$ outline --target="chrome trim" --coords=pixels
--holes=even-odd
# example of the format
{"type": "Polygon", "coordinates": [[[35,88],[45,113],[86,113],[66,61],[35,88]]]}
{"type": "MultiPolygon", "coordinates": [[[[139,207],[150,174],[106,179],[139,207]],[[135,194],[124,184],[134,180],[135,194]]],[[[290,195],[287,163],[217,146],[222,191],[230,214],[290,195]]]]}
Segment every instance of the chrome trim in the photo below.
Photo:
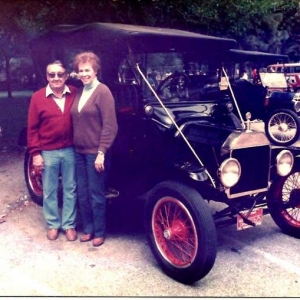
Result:
{"type": "Polygon", "coordinates": [[[154,107],[150,105],[146,105],[144,109],[147,116],[152,116],[154,112],[154,107]]]}
{"type": "Polygon", "coordinates": [[[276,159],[276,165],[277,173],[278,175],[283,177],[288,175],[292,171],[294,164],[294,157],[290,150],[284,149],[286,150],[283,150],[277,154],[276,159]],[[280,174],[279,171],[278,163],[280,163],[280,159],[281,161],[283,155],[286,155],[284,154],[289,154],[289,155],[291,159],[290,169],[288,173],[284,175],[280,174]]]}
{"type": "Polygon", "coordinates": [[[231,133],[223,144],[221,148],[221,155],[223,155],[228,154],[231,150],[247,148],[252,147],[263,146],[267,145],[270,146],[270,143],[265,134],[266,133],[260,132],[240,132],[236,131],[231,133]]]}
{"type": "Polygon", "coordinates": [[[171,123],[169,126],[163,123],[158,121],[157,119],[151,118],[151,120],[155,122],[165,128],[169,129],[173,126],[172,125],[171,123]]]}
{"type": "Polygon", "coordinates": [[[238,183],[241,176],[242,171],[240,163],[237,159],[231,157],[229,158],[224,160],[221,164],[218,170],[219,176],[219,178],[222,184],[225,188],[230,188],[237,184],[238,183]],[[238,178],[235,184],[229,187],[225,185],[223,181],[224,181],[222,175],[224,169],[228,162],[235,162],[237,166],[239,171],[238,176],[238,178]]]}
{"type": "MultiPolygon", "coordinates": [[[[260,188],[261,189],[250,190],[243,192],[232,194],[230,194],[230,189],[234,187],[234,186],[230,188],[226,188],[224,185],[225,191],[225,192],[228,198],[231,199],[237,198],[242,196],[246,196],[257,193],[264,192],[268,191],[270,187],[270,172],[268,172],[268,176],[267,180],[266,187],[260,188]]],[[[236,150],[243,149],[247,149],[247,147],[242,147],[244,148],[235,148],[230,150],[230,158],[232,158],[232,152],[236,150]]],[[[271,158],[271,147],[269,147],[269,162],[270,162],[271,158]]],[[[271,166],[270,163],[269,163],[269,170],[271,166]]],[[[259,145],[262,146],[267,146],[265,145],[259,145]]],[[[240,177],[239,181],[241,179],[240,177]]]]}
{"type": "Polygon", "coordinates": [[[297,113],[300,111],[300,100],[299,102],[300,99],[294,100],[295,99],[291,100],[294,102],[294,108],[297,113]]]}
{"type": "Polygon", "coordinates": [[[200,181],[201,182],[207,180],[208,178],[207,174],[204,172],[188,172],[190,178],[196,181],[200,181]]]}
{"type": "Polygon", "coordinates": [[[297,91],[294,95],[293,100],[296,101],[300,101],[300,93],[298,92],[297,91]]]}
{"type": "MultiPolygon", "coordinates": [[[[177,137],[181,134],[180,133],[181,130],[182,132],[185,128],[186,127],[191,124],[197,124],[201,123],[201,121],[199,120],[196,121],[194,120],[190,121],[188,121],[184,123],[179,127],[180,131],[179,131],[179,130],[176,131],[174,136],[177,137]]],[[[203,123],[207,123],[207,121],[203,121],[205,122],[202,122],[203,123]]]]}
{"type": "Polygon", "coordinates": [[[258,193],[268,191],[269,187],[268,185],[266,188],[265,188],[254,190],[249,191],[236,194],[231,195],[230,192],[230,188],[226,189],[225,188],[225,192],[228,198],[231,199],[237,198],[243,196],[245,196],[258,193]]]}
{"type": "Polygon", "coordinates": [[[174,137],[178,137],[180,134],[180,132],[181,131],[183,131],[186,126],[187,126],[189,122],[183,124],[178,128],[180,128],[180,131],[178,129],[177,132],[176,130],[174,137]]]}

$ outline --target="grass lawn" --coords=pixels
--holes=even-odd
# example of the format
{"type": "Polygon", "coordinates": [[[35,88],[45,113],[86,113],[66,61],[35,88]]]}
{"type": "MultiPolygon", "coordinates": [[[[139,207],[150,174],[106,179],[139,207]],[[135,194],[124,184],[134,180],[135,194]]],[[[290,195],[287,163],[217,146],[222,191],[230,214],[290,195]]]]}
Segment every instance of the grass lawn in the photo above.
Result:
{"type": "Polygon", "coordinates": [[[7,93],[3,92],[0,92],[0,126],[2,129],[2,137],[0,137],[0,150],[7,149],[13,149],[18,148],[18,141],[19,135],[23,128],[27,127],[27,116],[29,104],[29,100],[31,96],[32,92],[30,91],[25,91],[23,92],[13,92],[13,98],[7,98],[7,93]]]}

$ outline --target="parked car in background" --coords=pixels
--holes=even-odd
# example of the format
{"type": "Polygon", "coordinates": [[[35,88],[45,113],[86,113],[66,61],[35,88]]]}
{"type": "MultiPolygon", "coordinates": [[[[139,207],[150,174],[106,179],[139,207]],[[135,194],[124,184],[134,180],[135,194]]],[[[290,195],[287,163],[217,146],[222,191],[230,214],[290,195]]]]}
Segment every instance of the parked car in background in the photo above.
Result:
{"type": "Polygon", "coordinates": [[[292,145],[299,139],[300,133],[300,122],[299,118],[300,112],[300,94],[294,92],[288,85],[288,83],[283,73],[271,72],[268,66],[271,62],[283,62],[288,61],[287,55],[281,55],[255,51],[247,51],[231,49],[228,60],[225,64],[230,78],[232,91],[227,88],[228,97],[235,98],[237,102],[242,115],[250,111],[253,119],[259,119],[265,122],[265,132],[270,141],[274,144],[281,145],[292,145]],[[249,73],[249,79],[245,80],[236,75],[240,73],[239,69],[246,66],[249,73]],[[250,78],[256,68],[256,78],[250,78]]]}
{"type": "Polygon", "coordinates": [[[298,92],[300,89],[300,62],[296,62],[298,63],[284,63],[272,64],[267,67],[267,71],[270,72],[283,73],[285,76],[287,80],[289,85],[290,85],[294,92],[298,92]]]}
{"type": "MultiPolygon", "coordinates": [[[[220,86],[220,67],[231,49],[237,46],[235,40],[202,35],[180,30],[108,23],[95,23],[78,26],[61,25],[31,43],[32,54],[35,59],[40,86],[45,85],[44,71],[49,59],[59,59],[71,65],[74,55],[83,50],[93,50],[101,59],[101,68],[98,73],[99,80],[109,86],[115,98],[119,131],[112,150],[113,158],[107,185],[118,191],[118,195],[130,203],[133,198],[144,199],[144,216],[145,230],[150,248],[158,263],[166,274],[178,281],[189,284],[201,279],[211,271],[217,255],[217,227],[236,223],[238,229],[243,229],[261,224],[264,215],[270,213],[277,225],[287,234],[300,238],[299,200],[297,183],[291,179],[298,174],[299,162],[297,156],[299,150],[293,147],[273,146],[263,132],[252,131],[249,114],[240,118],[234,114],[235,105],[227,93],[219,93],[212,97],[205,93],[205,86],[213,82],[220,86]],[[225,207],[213,214],[210,206],[211,202],[221,203],[225,207]],[[156,84],[147,79],[147,74],[155,72],[156,84]]],[[[41,174],[33,168],[31,156],[26,152],[24,167],[26,183],[32,198],[36,203],[42,204],[42,187],[41,174]]],[[[80,84],[74,75],[72,84],[80,84]]]]}
{"type": "Polygon", "coordinates": [[[269,73],[260,73],[261,83],[260,85],[253,85],[252,83],[241,81],[236,81],[232,86],[234,93],[240,104],[241,112],[250,111],[253,118],[264,121],[265,132],[268,138],[273,144],[280,145],[292,145],[299,139],[300,133],[300,122],[299,118],[300,112],[300,93],[290,92],[287,88],[286,82],[283,74],[269,73]],[[284,91],[279,89],[278,86],[286,90],[284,91]],[[281,81],[282,85],[278,85],[281,81]]]}

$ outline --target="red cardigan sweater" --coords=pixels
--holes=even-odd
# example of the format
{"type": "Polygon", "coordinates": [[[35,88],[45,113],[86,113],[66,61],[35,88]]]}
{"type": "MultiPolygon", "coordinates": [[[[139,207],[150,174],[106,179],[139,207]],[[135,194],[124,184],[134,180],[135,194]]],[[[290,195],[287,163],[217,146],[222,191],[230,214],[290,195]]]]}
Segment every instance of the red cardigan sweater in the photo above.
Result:
{"type": "Polygon", "coordinates": [[[74,100],[76,92],[76,88],[70,85],[69,88],[71,93],[66,93],[64,112],[62,112],[51,96],[46,97],[46,87],[45,87],[34,93],[31,99],[29,108],[28,117],[27,145],[30,154],[35,155],[40,154],[42,150],[52,150],[64,148],[71,146],[73,146],[73,139],[72,122],[70,112],[70,110],[74,100]]]}

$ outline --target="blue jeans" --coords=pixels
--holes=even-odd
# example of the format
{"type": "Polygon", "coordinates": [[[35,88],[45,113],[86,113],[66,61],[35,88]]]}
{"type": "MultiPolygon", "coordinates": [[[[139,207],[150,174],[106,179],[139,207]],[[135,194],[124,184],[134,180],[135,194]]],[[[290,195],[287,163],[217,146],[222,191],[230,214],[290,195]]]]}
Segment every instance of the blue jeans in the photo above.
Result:
{"type": "Polygon", "coordinates": [[[77,198],[76,191],[75,168],[75,153],[73,147],[63,148],[64,149],[46,151],[42,151],[42,156],[44,160],[44,169],[42,173],[43,189],[43,209],[48,228],[54,228],[58,229],[62,228],[64,230],[71,228],[75,228],[76,224],[76,211],[77,213],[76,204],[77,198]],[[60,217],[58,205],[58,191],[59,177],[60,173],[63,189],[63,204],[61,218],[60,217]]]}
{"type": "MultiPolygon", "coordinates": [[[[76,168],[77,188],[79,205],[84,233],[94,235],[94,237],[105,237],[106,231],[106,210],[105,187],[106,171],[100,172],[100,173],[96,171],[95,166],[96,154],[81,154],[76,152],[76,168]]],[[[108,158],[105,154],[105,170],[107,167],[108,158]]]]}

